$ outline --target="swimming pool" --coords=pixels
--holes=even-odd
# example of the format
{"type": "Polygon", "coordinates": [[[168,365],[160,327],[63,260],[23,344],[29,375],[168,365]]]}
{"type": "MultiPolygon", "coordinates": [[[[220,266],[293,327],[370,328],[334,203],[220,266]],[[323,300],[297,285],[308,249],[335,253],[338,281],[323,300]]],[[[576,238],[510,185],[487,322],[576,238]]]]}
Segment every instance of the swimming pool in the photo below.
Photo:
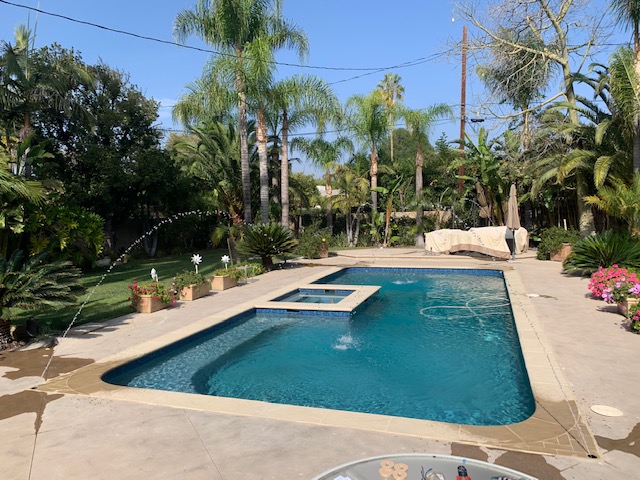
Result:
{"type": "Polygon", "coordinates": [[[342,312],[297,312],[255,310],[107,373],[103,379],[114,384],[265,401],[475,425],[500,425],[521,421],[533,414],[534,404],[501,271],[484,270],[382,269],[346,269],[322,281],[348,285],[382,285],[380,291],[353,314],[342,312]]]}

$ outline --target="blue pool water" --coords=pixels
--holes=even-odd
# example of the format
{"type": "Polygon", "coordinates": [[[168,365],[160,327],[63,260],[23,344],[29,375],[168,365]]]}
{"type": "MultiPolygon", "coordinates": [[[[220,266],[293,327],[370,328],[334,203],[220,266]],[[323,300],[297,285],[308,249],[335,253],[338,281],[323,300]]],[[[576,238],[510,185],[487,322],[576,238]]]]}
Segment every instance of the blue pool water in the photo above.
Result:
{"type": "Polygon", "coordinates": [[[502,274],[498,271],[415,269],[373,269],[351,268],[326,278],[322,282],[350,285],[381,285],[380,291],[353,314],[318,312],[253,311],[107,373],[104,380],[115,384],[334,409],[475,425],[501,425],[523,421],[534,412],[534,403],[502,274]]]}
{"type": "Polygon", "coordinates": [[[319,289],[299,289],[293,292],[278,298],[274,301],[288,302],[305,303],[330,304],[340,303],[339,302],[351,294],[354,290],[326,290],[318,288],[319,289]]]}

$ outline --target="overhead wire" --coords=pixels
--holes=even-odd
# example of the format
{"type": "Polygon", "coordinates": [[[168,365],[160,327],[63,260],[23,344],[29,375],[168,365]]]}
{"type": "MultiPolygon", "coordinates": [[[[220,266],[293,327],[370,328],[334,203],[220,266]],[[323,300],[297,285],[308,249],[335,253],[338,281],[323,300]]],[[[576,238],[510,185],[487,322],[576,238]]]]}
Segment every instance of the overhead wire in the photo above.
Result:
{"type": "MultiPolygon", "coordinates": [[[[1,3],[15,7],[24,9],[71,22],[107,31],[113,33],[129,36],[138,39],[195,51],[222,56],[233,57],[235,55],[206,48],[183,44],[174,41],[162,39],[129,31],[106,26],[98,23],[82,20],[68,16],[13,2],[6,0],[0,0],[1,3]]],[[[439,54],[434,54],[429,57],[422,57],[395,65],[380,67],[337,67],[313,65],[308,65],[275,61],[268,62],[274,65],[308,69],[338,71],[360,71],[371,72],[359,76],[334,82],[339,83],[353,79],[387,70],[406,68],[430,61],[430,57],[436,56],[439,54]]]]}

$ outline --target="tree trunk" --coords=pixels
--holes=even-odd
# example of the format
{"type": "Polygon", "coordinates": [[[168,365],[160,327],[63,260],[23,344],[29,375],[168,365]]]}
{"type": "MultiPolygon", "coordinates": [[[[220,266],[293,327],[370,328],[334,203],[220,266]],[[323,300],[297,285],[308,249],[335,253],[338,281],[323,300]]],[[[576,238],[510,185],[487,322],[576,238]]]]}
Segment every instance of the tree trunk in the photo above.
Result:
{"type": "MultiPolygon", "coordinates": [[[[370,179],[370,183],[371,189],[377,188],[378,161],[377,152],[375,145],[374,144],[371,151],[370,179]]],[[[371,190],[372,210],[372,214],[377,212],[377,192],[371,190]]]]}
{"type": "Polygon", "coordinates": [[[288,149],[288,118],[287,111],[285,110],[282,117],[283,121],[282,129],[281,176],[281,206],[282,210],[281,215],[281,222],[284,227],[289,228],[289,172],[288,149]]]}
{"type": "Polygon", "coordinates": [[[268,167],[267,144],[267,130],[264,109],[259,109],[257,113],[257,129],[256,133],[259,162],[260,190],[260,200],[261,222],[266,225],[269,221],[269,188],[268,167]]]}
{"type": "MultiPolygon", "coordinates": [[[[244,82],[240,73],[237,73],[235,82],[238,95],[239,135],[240,139],[241,172],[242,180],[243,201],[244,213],[244,220],[246,224],[252,223],[253,218],[251,204],[251,195],[250,172],[248,145],[248,133],[246,103],[246,95],[244,82]]],[[[242,52],[237,52],[238,59],[242,58],[242,52]]]]}
{"type": "Polygon", "coordinates": [[[417,206],[416,213],[416,228],[415,247],[424,247],[424,236],[422,232],[422,218],[423,214],[422,203],[423,175],[423,166],[424,162],[421,145],[418,145],[416,160],[415,189],[417,206]]]}
{"type": "Polygon", "coordinates": [[[332,203],[332,187],[330,182],[331,174],[329,170],[326,170],[325,175],[325,180],[326,206],[326,214],[327,228],[331,236],[333,233],[333,226],[332,203]]]}
{"type": "Polygon", "coordinates": [[[8,345],[13,342],[13,338],[11,335],[11,322],[7,319],[0,319],[0,345],[8,345]]]}

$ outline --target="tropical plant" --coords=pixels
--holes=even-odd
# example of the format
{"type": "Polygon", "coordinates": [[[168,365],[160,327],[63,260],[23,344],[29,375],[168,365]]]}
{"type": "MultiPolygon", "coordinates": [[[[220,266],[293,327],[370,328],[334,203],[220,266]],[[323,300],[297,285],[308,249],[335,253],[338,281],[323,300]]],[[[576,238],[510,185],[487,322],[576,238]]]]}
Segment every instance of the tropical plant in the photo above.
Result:
{"type": "Polygon", "coordinates": [[[403,113],[408,130],[416,142],[417,146],[415,161],[415,191],[417,208],[416,215],[416,225],[417,229],[416,240],[416,246],[420,246],[424,245],[424,238],[422,234],[421,227],[423,211],[422,204],[422,193],[424,186],[423,178],[424,162],[424,151],[429,142],[428,133],[437,119],[447,115],[451,115],[452,111],[448,105],[443,104],[439,104],[430,107],[426,110],[405,110],[403,113]]]}
{"type": "Polygon", "coordinates": [[[260,224],[247,227],[244,234],[244,238],[238,248],[242,251],[250,254],[259,255],[261,258],[263,267],[269,271],[273,266],[273,256],[287,254],[293,252],[297,244],[292,232],[287,228],[275,223],[260,224]]]}
{"type": "Polygon", "coordinates": [[[341,136],[332,141],[327,141],[321,137],[317,137],[311,140],[301,137],[294,139],[291,143],[292,150],[298,150],[306,155],[309,160],[324,169],[325,193],[327,224],[328,231],[333,232],[333,217],[332,210],[333,200],[332,198],[333,194],[331,180],[334,169],[343,153],[347,153],[353,151],[353,144],[348,138],[341,136]]]}
{"type": "Polygon", "coordinates": [[[327,120],[338,121],[341,114],[341,108],[338,100],[331,88],[325,81],[317,77],[309,75],[301,75],[285,79],[276,83],[273,89],[275,104],[281,115],[282,128],[281,133],[281,178],[280,182],[281,194],[280,198],[281,204],[281,224],[289,228],[289,129],[311,122],[315,123],[319,134],[324,131],[327,120]]]}
{"type": "Polygon", "coordinates": [[[367,202],[367,198],[369,193],[369,184],[366,178],[357,174],[357,170],[345,165],[340,165],[336,168],[335,181],[338,192],[334,198],[334,203],[337,209],[341,211],[346,217],[346,234],[348,246],[353,247],[357,245],[359,240],[360,226],[363,215],[363,210],[367,202]]]}
{"type": "Polygon", "coordinates": [[[273,69],[273,54],[275,50],[287,46],[296,46],[299,52],[307,52],[308,43],[304,33],[288,23],[280,16],[282,0],[198,0],[193,9],[180,11],[174,23],[174,35],[180,41],[185,41],[189,35],[195,34],[217,49],[221,55],[211,62],[208,69],[220,71],[223,77],[229,78],[237,97],[244,212],[245,223],[250,223],[252,219],[250,174],[247,123],[247,109],[249,90],[248,83],[255,79],[247,74],[255,75],[258,83],[263,84],[265,76],[256,72],[264,73],[273,69]]]}
{"type": "Polygon", "coordinates": [[[345,107],[345,116],[347,124],[347,128],[353,133],[357,142],[370,152],[370,182],[371,192],[372,212],[377,212],[377,193],[375,189],[378,185],[378,146],[383,137],[387,127],[384,112],[384,99],[380,90],[375,90],[367,95],[353,95],[347,101],[345,107]]]}
{"type": "Polygon", "coordinates": [[[387,111],[388,121],[388,130],[390,146],[390,158],[392,165],[394,161],[394,126],[396,114],[396,100],[401,103],[404,99],[404,86],[400,85],[401,77],[389,71],[378,84],[377,88],[381,91],[387,111]]]}
{"type": "Polygon", "coordinates": [[[10,315],[11,309],[20,309],[27,310],[68,305],[75,302],[78,294],[82,293],[82,288],[79,283],[80,271],[67,261],[45,262],[46,258],[45,254],[40,254],[26,259],[22,250],[15,250],[7,261],[4,256],[0,256],[0,345],[5,345],[12,342],[10,331],[10,315]]]}
{"type": "Polygon", "coordinates": [[[612,187],[606,186],[599,187],[597,194],[585,197],[586,204],[594,205],[609,215],[622,219],[628,224],[630,232],[634,235],[640,235],[640,172],[635,172],[630,185],[627,185],[621,182],[612,187]]]}
{"type": "Polygon", "coordinates": [[[210,280],[205,276],[192,270],[185,269],[177,274],[174,278],[174,286],[176,291],[179,292],[184,288],[193,285],[198,286],[207,284],[210,280]]]}
{"type": "Polygon", "coordinates": [[[394,178],[391,188],[381,187],[376,187],[376,191],[386,197],[385,222],[383,241],[383,246],[386,247],[390,245],[390,221],[393,210],[393,202],[394,194],[398,192],[405,179],[401,177],[394,178]]]}
{"type": "Polygon", "coordinates": [[[601,233],[583,238],[573,245],[572,252],[563,264],[564,270],[570,273],[580,271],[586,275],[590,275],[601,267],[617,264],[621,267],[636,270],[640,269],[640,239],[623,231],[608,230],[601,233]]]}
{"type": "Polygon", "coordinates": [[[551,256],[559,252],[562,247],[563,243],[569,243],[573,245],[580,240],[580,235],[578,231],[574,229],[566,229],[559,227],[552,227],[541,232],[540,236],[541,240],[537,250],[537,258],[540,260],[549,260],[551,256]]]}

